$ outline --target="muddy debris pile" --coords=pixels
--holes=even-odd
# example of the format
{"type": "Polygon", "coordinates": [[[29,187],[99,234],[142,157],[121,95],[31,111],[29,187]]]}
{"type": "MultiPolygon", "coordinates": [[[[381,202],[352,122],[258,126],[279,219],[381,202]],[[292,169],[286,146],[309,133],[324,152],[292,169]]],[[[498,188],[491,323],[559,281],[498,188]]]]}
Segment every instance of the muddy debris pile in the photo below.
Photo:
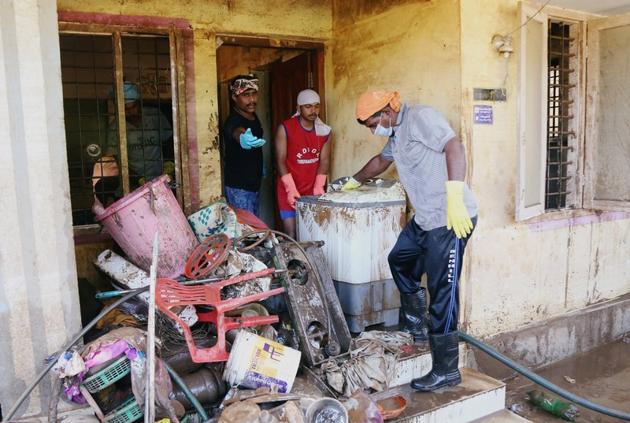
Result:
{"type": "Polygon", "coordinates": [[[149,182],[107,207],[97,201],[93,209],[97,218],[116,245],[99,253],[94,263],[101,275],[111,283],[111,289],[95,293],[103,311],[79,334],[84,343],[72,343],[51,358],[56,385],[50,408],[51,418],[56,418],[59,400],[91,408],[94,422],[131,422],[143,419],[165,422],[317,422],[384,421],[378,407],[365,393],[386,389],[393,376],[393,366],[402,345],[413,341],[403,333],[365,332],[357,338],[352,338],[319,242],[300,243],[282,233],[270,229],[253,214],[218,201],[186,217],[169,187],[166,175],[149,182]]]}

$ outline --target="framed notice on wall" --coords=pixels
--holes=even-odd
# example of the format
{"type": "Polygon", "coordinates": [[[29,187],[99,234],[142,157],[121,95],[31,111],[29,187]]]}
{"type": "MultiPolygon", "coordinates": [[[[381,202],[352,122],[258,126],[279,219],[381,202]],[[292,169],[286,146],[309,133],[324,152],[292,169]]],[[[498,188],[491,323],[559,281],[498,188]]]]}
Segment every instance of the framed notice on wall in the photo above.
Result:
{"type": "Polygon", "coordinates": [[[488,105],[474,105],[473,110],[473,115],[474,117],[473,122],[476,124],[482,124],[493,125],[493,111],[492,106],[488,105]]]}

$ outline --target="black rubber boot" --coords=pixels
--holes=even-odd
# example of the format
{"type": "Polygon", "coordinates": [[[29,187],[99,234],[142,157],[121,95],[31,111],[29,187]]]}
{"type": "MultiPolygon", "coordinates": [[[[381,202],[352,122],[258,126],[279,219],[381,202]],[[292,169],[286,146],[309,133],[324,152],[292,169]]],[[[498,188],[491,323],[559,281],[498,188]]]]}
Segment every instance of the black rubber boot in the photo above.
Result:
{"type": "Polygon", "coordinates": [[[428,335],[426,309],[426,290],[421,288],[416,293],[408,294],[400,294],[401,303],[400,314],[400,330],[412,334],[415,342],[424,342],[428,340],[428,335]]]}
{"type": "Polygon", "coordinates": [[[411,386],[414,390],[427,392],[445,387],[458,385],[461,381],[461,376],[458,367],[459,350],[458,341],[458,332],[457,331],[442,335],[429,335],[433,362],[432,370],[426,375],[420,378],[412,380],[411,386]]]}

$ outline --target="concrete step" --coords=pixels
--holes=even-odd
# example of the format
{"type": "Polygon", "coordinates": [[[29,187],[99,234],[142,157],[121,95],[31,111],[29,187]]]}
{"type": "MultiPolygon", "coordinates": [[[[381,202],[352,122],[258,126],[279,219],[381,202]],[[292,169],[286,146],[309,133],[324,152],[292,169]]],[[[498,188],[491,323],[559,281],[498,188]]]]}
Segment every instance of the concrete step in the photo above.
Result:
{"type": "Polygon", "coordinates": [[[462,378],[462,383],[454,387],[444,389],[429,393],[421,393],[412,390],[409,385],[404,385],[371,395],[374,401],[395,395],[402,395],[407,400],[407,409],[393,422],[408,423],[460,423],[471,422],[504,409],[505,405],[505,384],[469,368],[461,368],[462,378]]]}
{"type": "Polygon", "coordinates": [[[474,421],[473,423],[531,423],[531,421],[520,416],[510,411],[511,410],[504,409],[482,418],[474,421]]]}
{"type": "MultiPolygon", "coordinates": [[[[393,380],[389,387],[394,387],[409,384],[412,379],[421,377],[430,371],[432,366],[432,362],[430,350],[428,343],[425,345],[419,345],[403,346],[403,351],[397,361],[393,380]]],[[[469,350],[464,342],[459,343],[460,354],[459,365],[460,368],[464,367],[467,362],[467,354],[469,350]]]]}

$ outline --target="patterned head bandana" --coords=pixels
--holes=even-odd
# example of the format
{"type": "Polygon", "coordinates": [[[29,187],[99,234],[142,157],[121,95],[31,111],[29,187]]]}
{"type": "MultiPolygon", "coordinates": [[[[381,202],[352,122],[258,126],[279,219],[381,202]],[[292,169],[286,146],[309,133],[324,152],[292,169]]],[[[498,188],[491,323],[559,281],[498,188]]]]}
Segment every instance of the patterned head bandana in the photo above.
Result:
{"type": "Polygon", "coordinates": [[[230,89],[233,95],[238,96],[246,91],[251,89],[255,91],[259,91],[258,81],[260,81],[252,75],[251,77],[235,79],[230,86],[230,89]]]}

